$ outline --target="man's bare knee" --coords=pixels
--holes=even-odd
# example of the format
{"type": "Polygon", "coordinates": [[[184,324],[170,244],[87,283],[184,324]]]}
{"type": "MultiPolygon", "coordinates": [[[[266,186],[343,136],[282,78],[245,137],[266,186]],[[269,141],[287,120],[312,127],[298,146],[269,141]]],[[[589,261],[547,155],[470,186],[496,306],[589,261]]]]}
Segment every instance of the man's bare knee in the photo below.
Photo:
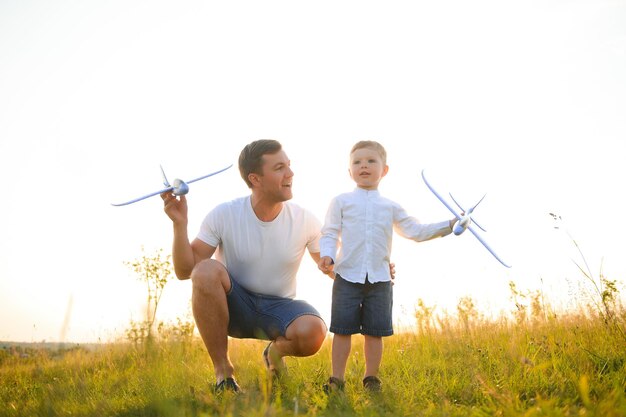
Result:
{"type": "Polygon", "coordinates": [[[221,263],[212,259],[208,259],[198,263],[194,268],[191,274],[191,278],[193,286],[193,290],[208,291],[214,291],[221,287],[226,292],[230,292],[231,285],[227,270],[221,263]]]}
{"type": "Polygon", "coordinates": [[[322,345],[326,337],[327,330],[323,320],[316,316],[312,315],[305,315],[297,318],[287,329],[287,338],[296,341],[298,352],[298,356],[310,356],[318,352],[322,345]]]}

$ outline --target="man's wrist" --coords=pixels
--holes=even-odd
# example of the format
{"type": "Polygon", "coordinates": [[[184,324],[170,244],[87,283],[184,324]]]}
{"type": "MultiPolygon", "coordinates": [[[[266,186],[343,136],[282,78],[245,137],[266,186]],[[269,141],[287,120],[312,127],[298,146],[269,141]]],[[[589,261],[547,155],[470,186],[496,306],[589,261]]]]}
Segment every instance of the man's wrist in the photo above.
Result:
{"type": "Polygon", "coordinates": [[[174,230],[187,230],[188,222],[186,221],[175,221],[174,220],[173,225],[174,230]]]}

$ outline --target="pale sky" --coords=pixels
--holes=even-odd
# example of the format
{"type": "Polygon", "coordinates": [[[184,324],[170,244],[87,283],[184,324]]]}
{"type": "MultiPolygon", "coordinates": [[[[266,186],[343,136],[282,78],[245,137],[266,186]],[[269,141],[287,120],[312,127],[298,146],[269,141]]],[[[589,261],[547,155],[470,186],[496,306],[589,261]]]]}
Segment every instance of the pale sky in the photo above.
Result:
{"type": "MultiPolygon", "coordinates": [[[[347,174],[348,151],[360,139],[377,139],[387,148],[390,171],[379,189],[425,223],[448,219],[450,214],[421,181],[422,168],[441,194],[451,193],[468,206],[488,194],[475,213],[487,241],[513,268],[505,269],[470,234],[417,244],[395,236],[392,260],[397,264],[395,319],[407,324],[418,299],[454,314],[459,298],[469,295],[486,315],[511,310],[509,280],[522,289],[543,290],[548,300],[568,309],[583,301],[580,284],[584,279],[571,260],[581,261],[566,233],[554,230],[548,212],[560,213],[595,273],[623,282],[626,272],[623,237],[626,231],[620,210],[625,206],[626,150],[626,1],[320,1],[307,3],[288,1],[170,2],[150,1],[0,1],[0,174],[6,185],[0,227],[0,341],[108,341],[122,334],[131,319],[140,320],[145,291],[124,263],[140,256],[142,247],[171,249],[171,227],[158,196],[123,208],[110,205],[160,188],[160,163],[171,178],[190,179],[234,163],[243,145],[261,137],[281,140],[294,169],[294,200],[323,219],[331,197],[354,187],[347,174]]],[[[205,214],[218,203],[249,193],[236,168],[191,186],[189,234],[193,239],[205,214]]],[[[319,273],[307,254],[299,275],[299,297],[310,300],[328,320],[331,281],[319,273]]],[[[160,318],[169,321],[189,314],[190,281],[173,281],[166,287],[160,318]]]]}

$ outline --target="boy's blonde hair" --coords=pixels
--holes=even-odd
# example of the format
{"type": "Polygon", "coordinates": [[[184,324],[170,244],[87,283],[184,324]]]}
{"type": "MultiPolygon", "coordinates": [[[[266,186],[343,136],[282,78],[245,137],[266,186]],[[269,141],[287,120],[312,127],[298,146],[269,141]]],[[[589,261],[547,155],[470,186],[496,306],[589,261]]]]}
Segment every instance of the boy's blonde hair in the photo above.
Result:
{"type": "Polygon", "coordinates": [[[359,149],[366,148],[371,149],[379,153],[380,156],[384,165],[386,165],[387,154],[385,148],[379,143],[375,141],[369,140],[360,141],[355,144],[350,151],[350,155],[359,149]]]}

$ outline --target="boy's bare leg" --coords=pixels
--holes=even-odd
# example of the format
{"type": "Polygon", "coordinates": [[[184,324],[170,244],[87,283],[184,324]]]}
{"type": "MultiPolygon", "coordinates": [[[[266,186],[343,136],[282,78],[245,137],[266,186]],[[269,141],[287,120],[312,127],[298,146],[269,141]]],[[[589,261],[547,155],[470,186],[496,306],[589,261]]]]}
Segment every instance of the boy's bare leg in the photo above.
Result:
{"type": "Polygon", "coordinates": [[[364,353],[366,365],[365,373],[365,377],[372,376],[377,376],[378,374],[382,358],[383,348],[383,342],[382,337],[377,337],[373,336],[365,335],[364,348],[364,353]]]}
{"type": "Polygon", "coordinates": [[[192,309],[196,324],[204,343],[213,363],[216,380],[219,382],[228,377],[232,377],[234,369],[228,355],[228,333],[229,316],[226,295],[231,287],[230,279],[225,268],[221,263],[210,259],[198,263],[191,274],[192,284],[192,309]]]}
{"type": "Polygon", "coordinates": [[[275,369],[280,369],[282,357],[287,356],[291,356],[304,357],[313,355],[320,349],[325,339],[327,330],[325,325],[322,319],[313,315],[303,315],[294,320],[287,328],[285,336],[279,336],[270,347],[269,356],[271,367],[275,369]]]}
{"type": "Polygon", "coordinates": [[[351,335],[346,335],[334,334],[332,348],[332,376],[342,381],[345,380],[345,373],[347,361],[351,350],[351,335]]]}

